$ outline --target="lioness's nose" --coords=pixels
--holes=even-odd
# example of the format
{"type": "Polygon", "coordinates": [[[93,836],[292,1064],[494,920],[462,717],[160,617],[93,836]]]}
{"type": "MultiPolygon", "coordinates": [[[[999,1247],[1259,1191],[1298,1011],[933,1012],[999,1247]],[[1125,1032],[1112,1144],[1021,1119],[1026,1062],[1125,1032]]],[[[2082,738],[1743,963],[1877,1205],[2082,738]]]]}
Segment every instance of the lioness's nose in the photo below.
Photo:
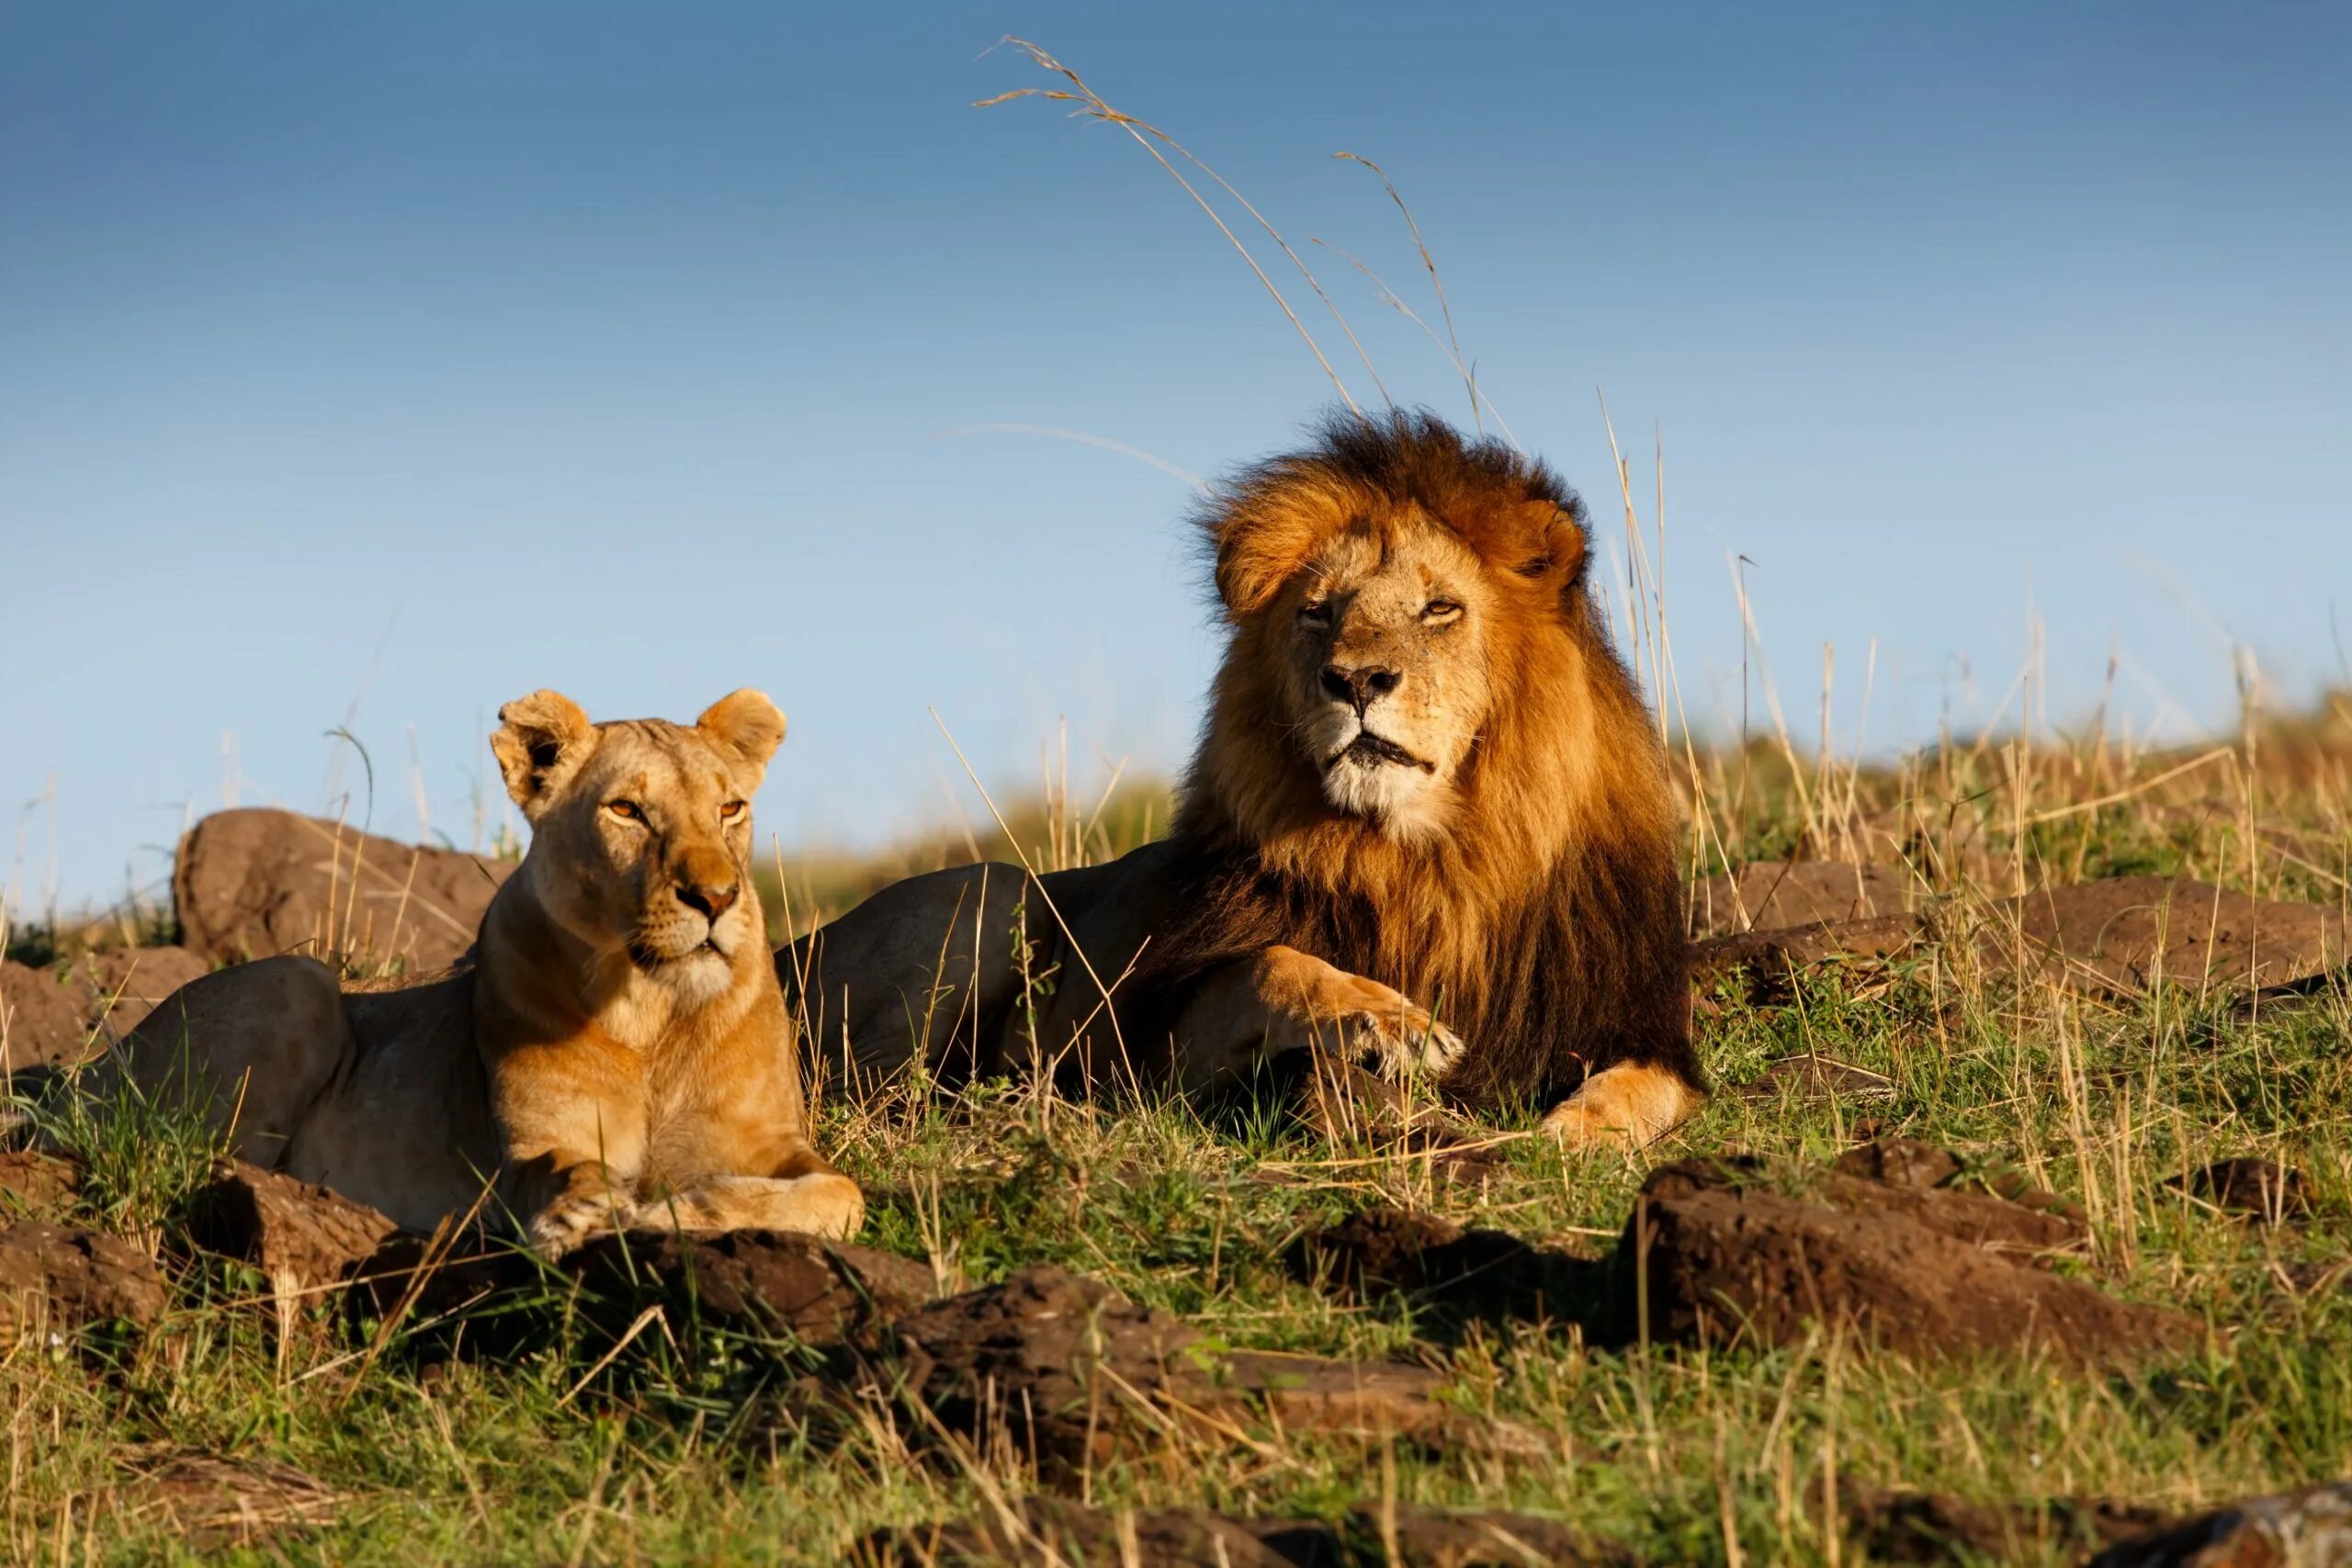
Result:
{"type": "Polygon", "coordinates": [[[731,883],[724,885],[703,884],[683,885],[676,891],[679,899],[714,921],[726,912],[737,899],[740,885],[731,883]]]}
{"type": "Polygon", "coordinates": [[[1348,668],[1334,664],[1324,667],[1320,677],[1322,687],[1334,700],[1349,703],[1361,717],[1372,702],[1393,692],[1401,682],[1401,674],[1392,668],[1380,666],[1360,666],[1348,668]]]}

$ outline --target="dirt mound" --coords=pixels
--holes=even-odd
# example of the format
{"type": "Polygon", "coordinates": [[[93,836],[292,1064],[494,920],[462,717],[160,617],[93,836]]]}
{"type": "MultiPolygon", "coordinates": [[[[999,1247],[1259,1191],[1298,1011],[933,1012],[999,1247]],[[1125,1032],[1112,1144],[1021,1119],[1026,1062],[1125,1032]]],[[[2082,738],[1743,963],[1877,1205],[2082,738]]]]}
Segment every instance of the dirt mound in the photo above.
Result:
{"type": "Polygon", "coordinates": [[[1236,1425],[1493,1446],[1523,1435],[1470,1419],[1435,1397],[1444,1379],[1428,1368],[1400,1363],[1353,1362],[1270,1352],[1213,1352],[1195,1329],[1162,1311],[1136,1306],[1101,1281],[1046,1266],[1020,1270],[1002,1282],[941,1301],[900,1320],[896,1332],[896,1367],[889,1380],[932,1430],[968,1438],[983,1450],[1035,1459],[1050,1473],[1065,1473],[1182,1432],[1229,1435],[1236,1425]]]}
{"type": "Polygon", "coordinates": [[[144,1325],[159,1315],[165,1303],[164,1283],[151,1259],[127,1243],[109,1235],[25,1221],[0,1232],[0,1340],[13,1341],[29,1334],[63,1334],[109,1322],[144,1325]]]}
{"type": "Polygon", "coordinates": [[[906,1528],[868,1538],[856,1562],[918,1568],[1055,1561],[1080,1563],[1145,1563],[1173,1568],[1363,1568],[1396,1563],[1423,1568],[1508,1568],[1625,1562],[1625,1554],[1589,1544],[1577,1531],[1555,1520],[1500,1511],[1454,1512],[1404,1505],[1385,1510],[1357,1509],[1334,1521],[1292,1518],[1233,1518],[1196,1508],[1115,1511],[1033,1496],[1008,1509],[953,1523],[906,1528]]]}
{"type": "Polygon", "coordinates": [[[1691,889],[1691,934],[1699,939],[1873,917],[1903,915],[1913,900],[1917,880],[1907,872],[1882,864],[1805,862],[1755,862],[1735,872],[1704,878],[1691,889]]]}
{"type": "Polygon", "coordinates": [[[179,945],[145,948],[119,948],[76,955],[55,965],[57,976],[66,987],[86,1025],[103,1039],[119,1039],[143,1021],[156,1006],[186,984],[211,971],[209,961],[179,945]]]}
{"type": "Polygon", "coordinates": [[[1914,1183],[1940,1162],[1908,1150],[1874,1158],[1902,1174],[1892,1182],[1860,1174],[1872,1160],[1831,1174],[1817,1202],[1748,1184],[1751,1173],[1711,1162],[1679,1161],[1651,1174],[1621,1242],[1621,1254],[1645,1280],[1650,1337],[1675,1343],[1795,1343],[1815,1325],[1833,1325],[1880,1349],[1922,1359],[2042,1352],[2080,1367],[2117,1364],[2188,1348],[2199,1338],[2199,1325],[2176,1312],[2121,1301],[2036,1265],[2083,1244],[2080,1225],[2052,1206],[2036,1207],[1991,1194],[1914,1183]]]}
{"type": "Polygon", "coordinates": [[[2029,966],[2081,984],[2121,994],[2142,994],[2161,981],[2176,987],[2262,989],[2306,981],[2352,962],[2344,918],[2322,906],[2260,899],[2186,879],[2132,875],[2054,888],[2007,902],[1984,940],[1987,952],[2005,963],[2012,960],[2004,920],[2014,919],[2029,966]]]}
{"type": "Polygon", "coordinates": [[[5,1047],[5,1067],[9,1072],[36,1067],[70,1065],[84,1059],[90,1033],[73,996],[50,969],[37,970],[10,960],[0,960],[0,1047],[5,1047]]]}
{"type": "Polygon", "coordinates": [[[469,948],[492,896],[514,864],[451,851],[415,848],[330,821],[272,809],[249,808],[220,812],[200,820],[181,843],[174,876],[174,902],[185,946],[204,959],[225,964],[290,952],[357,955],[404,963],[412,973],[446,967],[469,948]]]}
{"type": "Polygon", "coordinates": [[[2238,1156],[2213,1162],[2186,1176],[2168,1178],[2163,1185],[2170,1190],[2180,1191],[2224,1212],[2261,1224],[2290,1222],[2310,1217],[2315,1198],[2312,1182],[2302,1171],[2258,1157],[2238,1156]]]}
{"type": "Polygon", "coordinates": [[[2092,1560],[2091,1568],[2339,1568],[2352,1562],[2352,1480],[2293,1493],[2259,1498],[2230,1506],[2161,1532],[2114,1546],[2092,1560]]]}

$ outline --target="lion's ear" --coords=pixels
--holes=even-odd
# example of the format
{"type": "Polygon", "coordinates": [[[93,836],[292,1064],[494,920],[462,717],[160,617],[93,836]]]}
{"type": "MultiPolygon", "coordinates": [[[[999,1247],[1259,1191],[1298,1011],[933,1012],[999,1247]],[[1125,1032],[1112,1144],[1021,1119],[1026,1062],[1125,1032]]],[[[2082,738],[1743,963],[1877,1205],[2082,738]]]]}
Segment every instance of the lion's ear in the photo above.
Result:
{"type": "Polygon", "coordinates": [[[750,771],[754,786],[785,737],[786,723],[785,716],[765,693],[745,687],[716,702],[697,718],[696,728],[739,757],[750,771]]]}
{"type": "Polygon", "coordinates": [[[1524,503],[1521,512],[1527,558],[1515,568],[1521,575],[1554,581],[1565,587],[1578,581],[1587,563],[1588,543],[1579,504],[1562,505],[1545,499],[1524,503]]]}
{"type": "Polygon", "coordinates": [[[1341,513],[1342,498],[1310,481],[1284,475],[1257,479],[1230,499],[1210,525],[1216,591],[1229,614],[1238,621],[1266,606],[1304,565],[1319,542],[1335,530],[1341,513]]]}
{"type": "Polygon", "coordinates": [[[504,705],[499,711],[501,728],[492,735],[492,745],[512,797],[528,819],[534,822],[585,758],[594,736],[594,727],[583,711],[569,698],[552,690],[542,690],[504,705]]]}

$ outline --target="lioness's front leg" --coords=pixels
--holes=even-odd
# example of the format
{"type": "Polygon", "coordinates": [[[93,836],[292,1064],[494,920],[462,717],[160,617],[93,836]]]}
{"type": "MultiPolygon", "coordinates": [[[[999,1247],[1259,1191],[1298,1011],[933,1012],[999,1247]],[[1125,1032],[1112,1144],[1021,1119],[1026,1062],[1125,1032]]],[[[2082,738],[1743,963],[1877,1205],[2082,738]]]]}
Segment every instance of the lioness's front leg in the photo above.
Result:
{"type": "Polygon", "coordinates": [[[1253,958],[1230,962],[1207,975],[1180,1014],[1175,1029],[1178,1077],[1188,1089],[1247,1073],[1255,1063],[1297,1046],[1314,1046],[1342,1056],[1368,1056],[1380,1076],[1394,1082],[1416,1075],[1440,1077],[1462,1056],[1464,1043],[1421,1006],[1388,986],[1345,971],[1297,949],[1276,944],[1253,958]]]}
{"type": "Polygon", "coordinates": [[[627,1220],[644,1164],[647,1133],[643,1097],[633,1058],[617,1045],[597,1050],[573,1043],[567,1047],[537,1046],[510,1050],[492,1066],[492,1098],[503,1148],[501,1185],[505,1202],[534,1248],[548,1258],[560,1257],[591,1235],[627,1220]]]}

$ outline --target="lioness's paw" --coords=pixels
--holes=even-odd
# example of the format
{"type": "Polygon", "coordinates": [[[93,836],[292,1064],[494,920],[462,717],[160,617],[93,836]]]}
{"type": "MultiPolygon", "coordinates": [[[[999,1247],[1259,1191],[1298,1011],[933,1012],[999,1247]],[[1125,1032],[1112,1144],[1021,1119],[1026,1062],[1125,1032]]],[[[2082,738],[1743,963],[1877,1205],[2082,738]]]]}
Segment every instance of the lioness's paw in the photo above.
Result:
{"type": "Polygon", "coordinates": [[[526,1230],[532,1249],[548,1261],[559,1259],[594,1236],[615,1228],[616,1215],[611,1199],[603,1193],[575,1192],[562,1197],[531,1219],[526,1230]]]}

